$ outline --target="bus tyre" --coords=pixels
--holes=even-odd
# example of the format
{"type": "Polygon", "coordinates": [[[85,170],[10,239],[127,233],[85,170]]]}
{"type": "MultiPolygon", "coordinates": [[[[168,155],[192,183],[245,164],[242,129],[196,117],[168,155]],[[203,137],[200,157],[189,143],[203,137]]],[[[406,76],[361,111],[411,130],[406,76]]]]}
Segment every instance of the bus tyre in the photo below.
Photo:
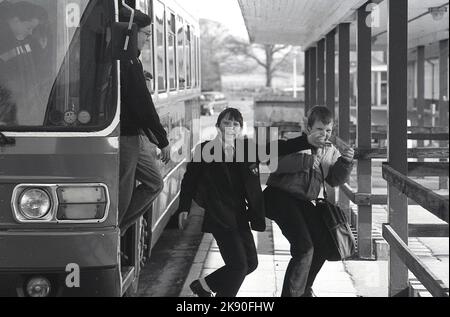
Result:
{"type": "Polygon", "coordinates": [[[150,246],[148,242],[148,223],[144,215],[140,220],[138,228],[139,232],[138,238],[137,253],[139,255],[138,259],[138,263],[136,265],[136,276],[134,280],[128,289],[125,293],[125,297],[137,297],[139,292],[139,282],[140,274],[145,265],[147,259],[147,253],[150,246]]]}
{"type": "Polygon", "coordinates": [[[143,262],[146,263],[151,256],[152,240],[152,209],[150,209],[144,216],[145,224],[145,228],[144,226],[145,231],[144,234],[145,238],[144,245],[144,253],[146,260],[143,262]]]}
{"type": "Polygon", "coordinates": [[[145,216],[141,218],[139,246],[138,248],[139,252],[139,263],[140,269],[141,271],[144,267],[149,257],[150,242],[149,235],[150,235],[149,231],[148,221],[145,216]]]}

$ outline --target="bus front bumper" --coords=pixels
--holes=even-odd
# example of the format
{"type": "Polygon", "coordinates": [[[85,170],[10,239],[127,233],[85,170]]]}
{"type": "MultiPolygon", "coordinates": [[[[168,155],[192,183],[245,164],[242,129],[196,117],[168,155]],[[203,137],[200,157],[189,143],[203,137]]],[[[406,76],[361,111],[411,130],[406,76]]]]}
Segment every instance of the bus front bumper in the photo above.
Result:
{"type": "Polygon", "coordinates": [[[44,280],[50,284],[49,296],[120,296],[120,281],[118,253],[119,247],[119,235],[117,229],[112,228],[98,231],[56,232],[0,231],[0,296],[28,296],[27,286],[34,280],[44,280]]]}

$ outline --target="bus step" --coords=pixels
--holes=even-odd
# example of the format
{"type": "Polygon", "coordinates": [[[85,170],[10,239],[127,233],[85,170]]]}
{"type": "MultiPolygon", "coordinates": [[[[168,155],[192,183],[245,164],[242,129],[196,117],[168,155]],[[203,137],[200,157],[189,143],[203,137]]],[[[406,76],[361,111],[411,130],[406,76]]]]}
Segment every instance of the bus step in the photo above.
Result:
{"type": "Polygon", "coordinates": [[[123,267],[121,268],[122,284],[122,295],[123,295],[125,291],[129,288],[132,283],[134,279],[135,268],[133,267],[123,267]]]}

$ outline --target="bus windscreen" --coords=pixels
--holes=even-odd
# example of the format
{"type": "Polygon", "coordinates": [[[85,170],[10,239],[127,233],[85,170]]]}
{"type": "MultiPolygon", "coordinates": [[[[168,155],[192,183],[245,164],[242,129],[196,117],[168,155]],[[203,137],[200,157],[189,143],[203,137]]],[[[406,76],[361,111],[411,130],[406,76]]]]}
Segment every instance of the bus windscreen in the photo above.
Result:
{"type": "Polygon", "coordinates": [[[97,131],[110,125],[116,113],[117,101],[117,78],[111,52],[111,26],[114,20],[114,2],[109,0],[30,0],[26,1],[4,0],[0,2],[0,126],[3,131],[97,131]]]}

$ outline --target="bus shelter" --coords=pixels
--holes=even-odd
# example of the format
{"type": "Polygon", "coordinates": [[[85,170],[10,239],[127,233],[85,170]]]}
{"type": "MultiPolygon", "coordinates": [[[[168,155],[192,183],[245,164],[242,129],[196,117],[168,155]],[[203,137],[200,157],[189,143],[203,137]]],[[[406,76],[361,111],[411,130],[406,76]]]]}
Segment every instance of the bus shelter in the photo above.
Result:
{"type": "Polygon", "coordinates": [[[320,0],[238,0],[252,42],[264,44],[284,44],[301,46],[305,57],[305,112],[314,105],[325,105],[334,113],[338,125],[337,133],[344,141],[355,144],[358,162],[355,184],[342,186],[339,191],[338,203],[349,211],[349,216],[355,220],[359,258],[373,260],[376,246],[373,235],[373,205],[387,205],[388,223],[383,225],[383,237],[389,246],[389,296],[411,296],[410,270],[432,296],[448,296],[448,288],[408,247],[408,237],[448,237],[449,202],[448,197],[448,115],[449,111],[448,92],[448,22],[448,2],[436,0],[394,0],[376,1],[348,0],[342,1],[320,0]],[[419,205],[443,222],[438,224],[408,224],[408,207],[412,205],[419,205]],[[385,183],[386,193],[373,192],[373,184],[376,180],[373,170],[374,161],[382,159],[383,163],[379,178],[385,183]],[[432,176],[439,177],[439,191],[428,187],[420,179],[432,176]],[[374,110],[385,111],[387,119],[385,124],[374,124],[374,110]],[[383,140],[382,146],[374,147],[374,140],[383,140]],[[357,209],[348,209],[350,200],[357,209]],[[380,65],[374,65],[374,60],[378,60],[380,65]]]}

